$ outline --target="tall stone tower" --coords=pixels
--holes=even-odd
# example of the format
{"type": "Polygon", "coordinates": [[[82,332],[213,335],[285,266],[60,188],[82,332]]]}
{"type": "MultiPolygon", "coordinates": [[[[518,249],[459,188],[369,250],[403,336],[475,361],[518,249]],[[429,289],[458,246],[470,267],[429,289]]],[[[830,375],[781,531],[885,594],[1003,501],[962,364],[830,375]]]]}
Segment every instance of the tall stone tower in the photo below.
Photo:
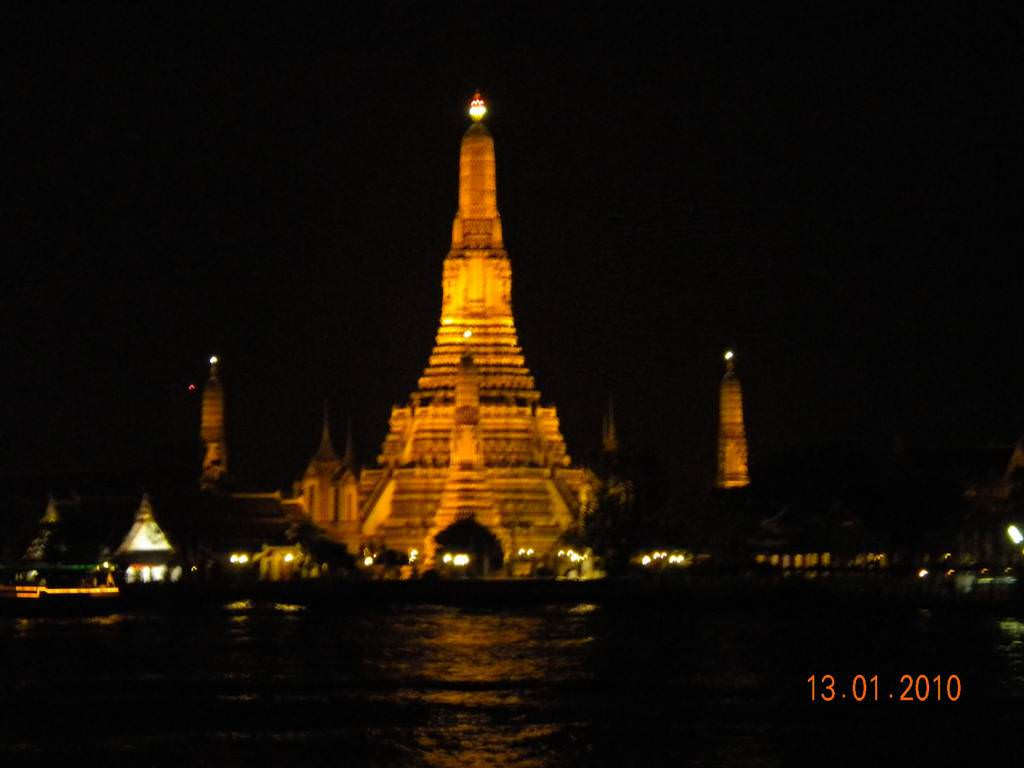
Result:
{"type": "Polygon", "coordinates": [[[716,487],[723,489],[733,489],[747,487],[750,483],[748,468],[748,455],[744,424],[741,387],[735,372],[734,355],[732,351],[728,351],[724,354],[726,369],[720,388],[719,428],[718,443],[718,461],[716,487]]]}
{"type": "Polygon", "coordinates": [[[219,359],[214,356],[209,359],[210,367],[209,375],[203,389],[202,397],[200,435],[204,453],[200,481],[200,488],[205,491],[212,490],[219,486],[227,474],[228,460],[225,430],[224,392],[219,377],[219,359]]]}
{"type": "Polygon", "coordinates": [[[483,120],[487,109],[477,93],[469,110],[473,121],[462,139],[459,172],[459,204],[452,228],[451,247],[443,265],[441,315],[435,346],[408,404],[394,407],[376,468],[362,471],[359,485],[360,529],[344,537],[349,547],[367,545],[423,553],[428,568],[434,551],[434,537],[450,524],[470,516],[500,540],[506,558],[517,549],[531,549],[539,558],[551,554],[561,533],[577,521],[582,500],[588,498],[592,479],[587,471],[571,466],[554,407],[544,407],[518,342],[511,306],[511,264],[503,242],[501,219],[497,208],[494,142],[483,120]]]}
{"type": "Polygon", "coordinates": [[[619,450],[619,445],[614,410],[614,405],[613,400],[610,396],[606,413],[602,419],[602,451],[605,455],[612,456],[616,455],[619,450]]]}

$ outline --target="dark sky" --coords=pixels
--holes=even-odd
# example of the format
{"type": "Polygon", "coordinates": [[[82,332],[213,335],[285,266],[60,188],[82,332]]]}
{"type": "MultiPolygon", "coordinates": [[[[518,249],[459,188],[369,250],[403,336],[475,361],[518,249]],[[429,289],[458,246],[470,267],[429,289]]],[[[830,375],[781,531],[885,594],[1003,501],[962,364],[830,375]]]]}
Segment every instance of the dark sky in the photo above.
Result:
{"type": "Polygon", "coordinates": [[[497,151],[499,204],[513,266],[513,302],[522,343],[545,400],[557,404],[572,455],[585,456],[597,445],[603,401],[614,392],[623,440],[636,452],[660,452],[673,468],[711,467],[722,349],[735,346],[745,393],[753,462],[836,441],[883,443],[898,434],[912,443],[1007,439],[1024,430],[1021,312],[1022,16],[1017,12],[838,10],[825,3],[785,12],[720,5],[659,12],[629,4],[439,4],[371,3],[380,15],[318,15],[283,7],[277,16],[248,16],[221,10],[101,10],[81,4],[0,11],[5,38],[2,73],[3,407],[0,413],[0,473],[11,475],[128,471],[150,478],[195,462],[198,398],[185,388],[202,380],[210,353],[223,357],[233,466],[245,483],[280,485],[300,471],[316,443],[323,397],[339,427],[351,417],[363,461],[376,457],[392,403],[405,401],[428,357],[439,316],[441,270],[457,200],[457,160],[467,101],[476,87],[488,96],[497,151]]]}

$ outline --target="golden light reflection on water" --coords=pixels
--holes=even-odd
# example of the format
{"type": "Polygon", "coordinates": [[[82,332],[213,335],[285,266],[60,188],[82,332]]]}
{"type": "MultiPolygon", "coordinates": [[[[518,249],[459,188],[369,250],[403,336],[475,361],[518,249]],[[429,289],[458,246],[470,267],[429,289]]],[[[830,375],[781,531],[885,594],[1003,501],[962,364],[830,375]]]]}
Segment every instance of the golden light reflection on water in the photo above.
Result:
{"type": "Polygon", "coordinates": [[[557,736],[561,726],[544,724],[516,725],[487,729],[485,736],[478,725],[466,722],[442,728],[417,728],[416,741],[426,765],[442,768],[491,768],[497,766],[514,766],[518,768],[538,768],[555,764],[550,756],[536,750],[535,745],[557,736]]]}
{"type": "Polygon", "coordinates": [[[97,616],[68,618],[46,617],[21,617],[14,620],[14,637],[21,639],[26,639],[30,637],[36,632],[45,627],[62,627],[77,628],[81,627],[112,628],[126,622],[126,617],[122,614],[112,614],[97,616]]]}
{"type": "Polygon", "coordinates": [[[483,613],[453,609],[422,613],[407,624],[390,627],[371,664],[370,675],[401,683],[400,688],[371,694],[371,700],[424,710],[425,722],[414,730],[416,753],[423,764],[442,767],[558,765],[559,761],[550,746],[566,736],[573,723],[535,723],[529,713],[545,712],[564,692],[555,689],[589,678],[588,663],[589,646],[593,640],[590,615],[597,607],[586,605],[574,608],[558,607],[531,614],[483,613]]]}
{"type": "Polygon", "coordinates": [[[472,613],[452,609],[417,618],[416,622],[397,628],[390,636],[402,649],[415,648],[415,653],[389,653],[386,644],[372,662],[376,667],[375,672],[389,679],[442,681],[446,683],[465,683],[477,686],[482,683],[500,684],[504,687],[578,677],[584,673],[580,652],[563,652],[589,642],[593,637],[579,631],[580,618],[569,615],[563,608],[558,615],[517,616],[472,613]],[[410,635],[415,635],[416,643],[409,643],[410,635]]]}
{"type": "Polygon", "coordinates": [[[1021,690],[1024,686],[1024,622],[1014,618],[1007,617],[998,621],[999,635],[997,645],[997,652],[1004,658],[1008,669],[1007,679],[1002,682],[1004,688],[1012,695],[1019,695],[1021,690]]]}

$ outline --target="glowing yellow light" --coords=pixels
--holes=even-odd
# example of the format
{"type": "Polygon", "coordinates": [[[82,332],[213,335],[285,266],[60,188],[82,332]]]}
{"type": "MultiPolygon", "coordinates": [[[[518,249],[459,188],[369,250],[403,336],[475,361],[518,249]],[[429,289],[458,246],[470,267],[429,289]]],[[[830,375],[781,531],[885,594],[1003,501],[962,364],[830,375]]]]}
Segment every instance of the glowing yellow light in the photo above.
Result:
{"type": "Polygon", "coordinates": [[[451,554],[450,553],[446,553],[443,557],[442,559],[444,563],[451,563],[453,558],[451,554]]]}
{"type": "Polygon", "coordinates": [[[209,358],[209,362],[211,365],[219,363],[219,361],[217,356],[212,356],[209,358]]]}
{"type": "Polygon", "coordinates": [[[287,563],[291,563],[294,559],[294,555],[291,553],[286,553],[284,556],[283,560],[287,563]]]}
{"type": "Polygon", "coordinates": [[[15,598],[37,599],[42,595],[78,595],[101,596],[113,596],[119,594],[119,588],[115,586],[67,588],[54,588],[43,586],[15,586],[15,598]]]}
{"type": "Polygon", "coordinates": [[[363,560],[364,566],[368,567],[372,566],[374,562],[374,558],[368,554],[363,560]]]}
{"type": "Polygon", "coordinates": [[[414,548],[410,548],[408,558],[410,564],[416,561],[418,557],[419,553],[418,549],[414,548]]]}
{"type": "Polygon", "coordinates": [[[732,350],[727,350],[724,355],[724,359],[727,361],[732,360],[734,356],[734,354],[732,350]]]}
{"type": "Polygon", "coordinates": [[[452,563],[454,566],[461,567],[466,565],[469,563],[470,559],[469,555],[465,554],[456,554],[452,559],[452,563]]]}
{"type": "Polygon", "coordinates": [[[487,111],[486,104],[478,90],[474,95],[469,110],[469,114],[474,121],[479,121],[486,115],[487,111]]]}
{"type": "Polygon", "coordinates": [[[648,565],[652,562],[652,558],[648,555],[644,555],[641,560],[641,564],[644,566],[648,565]]]}
{"type": "Polygon", "coordinates": [[[929,572],[927,569],[921,568],[918,573],[918,577],[923,579],[924,578],[928,576],[929,572]]]}
{"type": "Polygon", "coordinates": [[[108,569],[111,567],[109,561],[103,561],[102,566],[104,569],[108,569]]]}
{"type": "Polygon", "coordinates": [[[463,334],[463,338],[464,338],[468,339],[472,337],[472,331],[467,329],[463,334]]]}
{"type": "Polygon", "coordinates": [[[1019,545],[1024,539],[1024,535],[1016,525],[1009,525],[1007,529],[1007,533],[1015,545],[1019,545]]]}

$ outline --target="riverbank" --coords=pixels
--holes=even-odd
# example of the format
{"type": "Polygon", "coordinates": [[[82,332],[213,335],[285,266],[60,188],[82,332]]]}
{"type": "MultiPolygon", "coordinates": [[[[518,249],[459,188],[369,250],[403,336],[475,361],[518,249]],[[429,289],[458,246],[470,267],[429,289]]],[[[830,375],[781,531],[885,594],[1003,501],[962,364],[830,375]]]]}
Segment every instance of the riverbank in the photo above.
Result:
{"type": "Polygon", "coordinates": [[[247,601],[339,610],[422,604],[499,608],[537,605],[608,604],[644,603],[654,606],[778,603],[797,601],[804,603],[886,603],[926,607],[947,604],[987,606],[1024,605],[1024,592],[1018,588],[977,589],[969,593],[956,592],[952,586],[873,574],[842,574],[816,579],[780,578],[756,578],[748,574],[712,574],[669,578],[605,579],[586,581],[554,580],[528,580],[300,581],[280,583],[260,582],[229,584],[188,583],[124,587],[117,596],[42,596],[35,600],[0,599],[0,615],[99,614],[126,611],[196,611],[247,601]]]}

